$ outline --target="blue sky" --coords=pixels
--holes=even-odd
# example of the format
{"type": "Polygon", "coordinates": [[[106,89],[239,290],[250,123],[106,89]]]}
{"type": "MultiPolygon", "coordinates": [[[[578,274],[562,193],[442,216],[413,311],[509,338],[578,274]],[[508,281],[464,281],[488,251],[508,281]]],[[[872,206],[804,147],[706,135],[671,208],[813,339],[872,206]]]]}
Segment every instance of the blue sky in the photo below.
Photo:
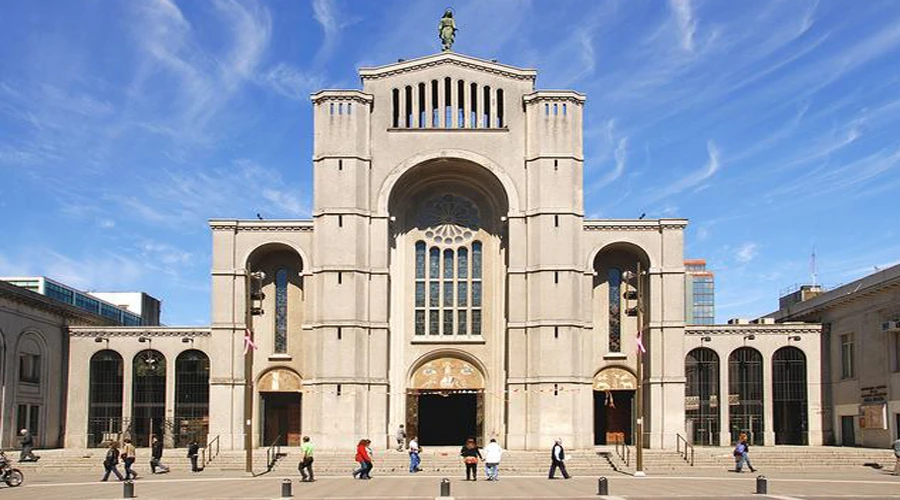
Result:
{"type": "MultiPolygon", "coordinates": [[[[252,1],[55,1],[0,3],[0,274],[43,274],[87,290],[144,290],[163,300],[163,321],[169,324],[205,324],[209,317],[210,234],[205,221],[214,217],[306,218],[310,213],[312,121],[308,93],[324,87],[359,88],[355,68],[438,52],[437,22],[448,2],[252,1]]],[[[688,217],[685,257],[706,258],[717,275],[717,319],[758,316],[775,308],[780,289],[810,279],[810,253],[816,249],[820,282],[837,285],[900,261],[900,63],[900,4],[894,1],[550,1],[454,1],[459,28],[455,51],[539,70],[539,88],[573,88],[589,95],[585,118],[585,208],[591,218],[688,217]]]]}

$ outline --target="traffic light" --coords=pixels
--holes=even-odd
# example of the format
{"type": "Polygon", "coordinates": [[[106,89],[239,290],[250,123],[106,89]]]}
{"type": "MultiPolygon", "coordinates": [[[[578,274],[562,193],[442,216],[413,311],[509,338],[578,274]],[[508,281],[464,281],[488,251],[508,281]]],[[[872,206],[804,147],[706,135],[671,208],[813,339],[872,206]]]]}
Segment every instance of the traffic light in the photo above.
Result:
{"type": "Polygon", "coordinates": [[[266,295],[262,291],[262,283],[265,278],[265,273],[261,271],[257,271],[249,274],[249,287],[250,291],[249,295],[250,299],[250,314],[254,316],[263,315],[264,311],[262,307],[262,302],[266,295]]]}
{"type": "Polygon", "coordinates": [[[623,294],[623,298],[625,301],[625,314],[629,317],[637,317],[639,312],[639,299],[637,277],[637,273],[630,271],[626,271],[621,275],[625,290],[623,294]]]}

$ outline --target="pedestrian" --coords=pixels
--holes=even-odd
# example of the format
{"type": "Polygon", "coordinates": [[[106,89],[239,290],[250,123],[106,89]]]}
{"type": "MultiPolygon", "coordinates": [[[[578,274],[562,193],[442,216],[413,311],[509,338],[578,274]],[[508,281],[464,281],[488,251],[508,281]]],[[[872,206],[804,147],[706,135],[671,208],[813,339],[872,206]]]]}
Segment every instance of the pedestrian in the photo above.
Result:
{"type": "Polygon", "coordinates": [[[485,448],[485,464],[487,479],[489,481],[499,481],[498,471],[499,463],[500,463],[503,450],[497,442],[495,438],[491,438],[489,443],[485,448]]]}
{"type": "Polygon", "coordinates": [[[301,482],[313,482],[315,481],[312,468],[314,447],[310,441],[310,436],[304,436],[302,440],[301,451],[301,460],[299,466],[299,470],[302,477],[301,482]]]}
{"type": "Polygon", "coordinates": [[[371,446],[371,440],[366,439],[366,451],[369,458],[368,463],[367,461],[366,479],[371,479],[371,472],[374,466],[374,455],[373,450],[371,446]]]}
{"type": "Polygon", "coordinates": [[[169,473],[169,468],[161,463],[161,459],[163,452],[163,442],[154,435],[151,439],[151,453],[150,466],[152,474],[156,474],[158,468],[161,473],[169,473]]]}
{"type": "Polygon", "coordinates": [[[410,459],[409,472],[414,473],[418,472],[422,470],[419,466],[421,462],[420,454],[421,450],[416,437],[412,437],[412,438],[409,442],[409,453],[410,459]]]}
{"type": "Polygon", "coordinates": [[[461,449],[460,454],[463,458],[466,471],[466,480],[477,481],[477,464],[482,457],[474,439],[475,438],[469,437],[461,449]]]}
{"type": "Polygon", "coordinates": [[[746,463],[751,472],[755,472],[756,470],[750,462],[748,453],[749,451],[749,446],[747,434],[743,432],[739,434],[738,440],[733,452],[735,460],[735,472],[739,473],[742,472],[743,464],[746,463]]]}
{"type": "Polygon", "coordinates": [[[396,432],[395,437],[397,445],[397,451],[402,452],[406,443],[406,439],[407,435],[403,424],[400,424],[396,432]]]}
{"type": "Polygon", "coordinates": [[[368,450],[368,440],[362,439],[358,442],[355,460],[360,466],[360,468],[353,472],[353,477],[360,479],[370,479],[368,472],[370,471],[371,459],[368,450]]]}
{"type": "Polygon", "coordinates": [[[136,450],[130,438],[125,438],[123,449],[121,455],[124,464],[125,474],[125,480],[138,479],[138,474],[133,471],[132,467],[136,460],[135,453],[136,455],[136,450]]]}
{"type": "Polygon", "coordinates": [[[106,482],[108,479],[111,472],[117,477],[119,481],[124,481],[124,478],[118,470],[117,466],[119,459],[118,443],[114,441],[110,443],[109,447],[103,462],[105,472],[100,482],[106,482]]]}
{"type": "Polygon", "coordinates": [[[893,450],[895,457],[895,465],[893,475],[900,475],[900,438],[893,442],[893,450]]]}
{"type": "Polygon", "coordinates": [[[39,456],[34,455],[33,450],[33,436],[29,430],[25,428],[20,430],[21,439],[20,437],[21,449],[19,462],[35,462],[39,460],[39,456]]]}
{"type": "Polygon", "coordinates": [[[565,454],[561,439],[557,438],[551,452],[551,465],[548,479],[555,479],[555,472],[558,467],[564,479],[569,479],[570,477],[567,472],[564,464],[565,458],[565,454]]]}
{"type": "Polygon", "coordinates": [[[191,472],[200,472],[203,470],[198,465],[199,448],[199,444],[197,443],[196,439],[192,439],[188,447],[187,455],[190,460],[191,464],[191,472]]]}

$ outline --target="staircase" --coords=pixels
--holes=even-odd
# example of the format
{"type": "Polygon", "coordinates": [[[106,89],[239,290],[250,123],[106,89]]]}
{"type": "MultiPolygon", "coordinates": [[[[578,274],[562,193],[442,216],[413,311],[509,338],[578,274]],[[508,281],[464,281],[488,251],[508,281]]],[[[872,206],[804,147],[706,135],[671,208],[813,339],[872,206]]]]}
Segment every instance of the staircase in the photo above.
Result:
{"type": "MultiPolygon", "coordinates": [[[[892,470],[895,459],[891,450],[867,448],[786,446],[769,447],[750,446],[750,461],[756,469],[765,470],[840,469],[858,468],[874,463],[892,470]]],[[[731,447],[694,447],[694,465],[692,466],[674,450],[644,450],[643,456],[644,470],[649,473],[669,474],[692,470],[709,469],[727,470],[734,468],[735,463],[731,447]]],[[[635,454],[632,448],[632,459],[627,471],[634,471],[635,454]]]]}

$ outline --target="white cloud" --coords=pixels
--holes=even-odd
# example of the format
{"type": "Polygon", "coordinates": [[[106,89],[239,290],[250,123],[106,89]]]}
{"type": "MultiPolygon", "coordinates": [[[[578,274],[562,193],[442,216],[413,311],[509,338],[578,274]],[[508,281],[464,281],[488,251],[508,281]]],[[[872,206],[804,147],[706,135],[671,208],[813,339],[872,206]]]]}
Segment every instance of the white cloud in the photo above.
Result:
{"type": "Polygon", "coordinates": [[[673,183],[667,188],[661,190],[654,195],[650,197],[650,201],[656,201],[681,192],[693,187],[697,186],[715,175],[721,167],[719,150],[713,140],[707,140],[707,163],[699,170],[693,172],[673,183]]]}
{"type": "Polygon", "coordinates": [[[746,242],[739,246],[735,253],[734,258],[739,262],[743,263],[747,263],[751,261],[758,255],[758,251],[759,245],[755,243],[750,242],[746,242]]]}
{"type": "Polygon", "coordinates": [[[294,100],[303,101],[307,101],[311,93],[323,86],[323,79],[320,75],[304,72],[294,67],[284,63],[280,63],[258,76],[257,81],[262,85],[266,86],[277,93],[294,100]]]}
{"type": "Polygon", "coordinates": [[[683,49],[689,52],[693,52],[694,48],[694,37],[696,30],[697,22],[695,18],[690,0],[670,0],[670,7],[672,10],[678,27],[680,43],[683,49]]]}

